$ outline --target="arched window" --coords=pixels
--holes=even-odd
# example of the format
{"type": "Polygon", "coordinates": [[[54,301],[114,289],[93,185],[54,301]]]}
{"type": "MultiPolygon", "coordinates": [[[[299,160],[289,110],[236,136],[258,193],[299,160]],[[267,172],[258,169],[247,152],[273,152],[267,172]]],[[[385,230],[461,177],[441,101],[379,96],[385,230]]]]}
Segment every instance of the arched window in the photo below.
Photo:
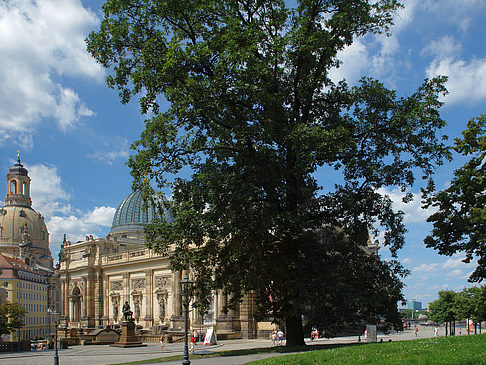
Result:
{"type": "Polygon", "coordinates": [[[22,185],[22,193],[23,195],[27,195],[27,184],[25,181],[22,185]]]}
{"type": "Polygon", "coordinates": [[[14,180],[13,179],[10,183],[10,193],[13,194],[17,194],[17,182],[14,180]]]}
{"type": "Polygon", "coordinates": [[[72,308],[71,319],[73,322],[77,322],[80,320],[81,316],[81,295],[80,290],[77,286],[73,289],[72,296],[72,308]]]}

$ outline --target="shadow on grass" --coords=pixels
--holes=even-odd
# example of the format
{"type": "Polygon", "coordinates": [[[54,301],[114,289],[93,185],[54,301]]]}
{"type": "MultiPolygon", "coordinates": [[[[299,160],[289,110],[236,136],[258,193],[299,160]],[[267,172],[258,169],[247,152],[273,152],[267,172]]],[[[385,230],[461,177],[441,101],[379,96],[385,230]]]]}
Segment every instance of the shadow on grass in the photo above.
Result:
{"type": "MultiPolygon", "coordinates": [[[[212,358],[217,357],[227,357],[251,355],[266,353],[276,353],[280,354],[293,353],[306,352],[327,349],[331,349],[343,347],[358,346],[362,345],[362,343],[351,343],[347,344],[316,344],[300,346],[289,346],[271,347],[247,349],[222,351],[220,352],[214,352],[206,354],[194,354],[190,356],[190,359],[212,358]]],[[[113,364],[111,365],[128,365],[145,364],[174,361],[183,359],[183,355],[176,355],[174,356],[129,362],[113,364]]]]}
{"type": "Polygon", "coordinates": [[[351,343],[349,344],[318,344],[299,346],[289,346],[271,347],[261,348],[247,349],[235,350],[223,351],[216,354],[219,357],[241,356],[265,353],[280,353],[284,354],[289,353],[305,352],[343,347],[357,346],[362,345],[357,343],[351,343]]]}

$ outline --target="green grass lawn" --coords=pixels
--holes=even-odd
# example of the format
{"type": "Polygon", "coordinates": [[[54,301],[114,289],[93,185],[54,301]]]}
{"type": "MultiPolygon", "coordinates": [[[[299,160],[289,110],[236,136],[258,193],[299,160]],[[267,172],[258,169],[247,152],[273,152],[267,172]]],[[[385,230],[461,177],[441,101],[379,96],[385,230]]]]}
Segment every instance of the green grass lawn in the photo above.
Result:
{"type": "MultiPolygon", "coordinates": [[[[300,365],[315,364],[338,365],[358,365],[362,364],[385,365],[439,365],[459,364],[463,365],[486,364],[486,334],[478,335],[434,338],[406,341],[365,344],[348,344],[344,345],[330,344],[311,345],[296,347],[273,347],[215,352],[208,355],[190,355],[191,359],[214,357],[229,357],[262,353],[289,353],[302,352],[297,354],[277,356],[263,360],[252,362],[253,365],[300,365]]],[[[181,354],[169,357],[130,362],[125,364],[146,364],[169,361],[182,360],[181,354]]]]}
{"type": "Polygon", "coordinates": [[[445,337],[386,343],[365,344],[357,346],[349,346],[331,349],[314,351],[298,354],[274,357],[269,359],[252,362],[253,365],[325,364],[334,365],[383,364],[387,365],[420,364],[426,365],[441,364],[486,364],[486,335],[470,335],[472,336],[445,337]]]}

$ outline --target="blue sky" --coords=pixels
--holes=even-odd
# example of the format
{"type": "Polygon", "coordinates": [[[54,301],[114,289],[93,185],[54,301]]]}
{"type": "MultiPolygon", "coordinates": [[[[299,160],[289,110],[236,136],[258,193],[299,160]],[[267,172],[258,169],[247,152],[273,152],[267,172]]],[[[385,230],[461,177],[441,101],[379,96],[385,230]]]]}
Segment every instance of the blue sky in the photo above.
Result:
{"type": "MultiPolygon", "coordinates": [[[[6,175],[10,166],[15,162],[17,148],[21,150],[22,160],[32,179],[33,207],[45,216],[50,234],[51,251],[56,259],[63,233],[73,242],[91,234],[101,238],[108,233],[116,207],[130,191],[131,179],[126,164],[130,144],[138,138],[144,126],[137,103],[122,106],[115,91],[108,89],[104,83],[105,72],[85,51],[84,39],[90,31],[96,29],[101,19],[100,9],[101,1],[73,0],[0,0],[0,170],[6,175]]],[[[454,139],[465,127],[467,120],[486,112],[486,43],[482,41],[485,31],[486,2],[482,0],[405,0],[405,7],[396,15],[391,37],[369,36],[361,38],[339,55],[343,66],[331,72],[334,80],[345,78],[352,84],[362,76],[371,76],[379,79],[402,95],[411,94],[425,78],[440,74],[449,76],[448,87],[450,94],[445,97],[442,115],[447,122],[446,134],[454,139]]],[[[406,280],[405,297],[427,303],[435,299],[437,291],[444,289],[460,290],[469,285],[466,280],[473,267],[461,262],[462,256],[444,257],[424,247],[423,240],[431,228],[424,222],[429,212],[420,209],[419,188],[419,183],[411,191],[419,198],[407,205],[401,203],[401,194],[393,189],[385,190],[396,203],[395,207],[404,211],[408,231],[406,245],[398,257],[413,272],[406,280]]],[[[446,187],[454,170],[465,161],[458,156],[453,162],[437,169],[437,187],[446,187]]],[[[0,194],[6,194],[6,179],[0,179],[0,194]]],[[[324,175],[318,177],[322,184],[330,183],[324,175]]],[[[387,249],[381,249],[382,256],[387,256],[387,249]]]]}

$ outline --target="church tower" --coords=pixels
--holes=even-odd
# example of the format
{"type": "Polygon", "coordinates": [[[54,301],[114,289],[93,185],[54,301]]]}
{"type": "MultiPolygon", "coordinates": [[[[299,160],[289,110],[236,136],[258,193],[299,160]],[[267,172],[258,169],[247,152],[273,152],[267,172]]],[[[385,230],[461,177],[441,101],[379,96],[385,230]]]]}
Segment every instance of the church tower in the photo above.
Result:
{"type": "Polygon", "coordinates": [[[22,164],[20,158],[20,152],[17,153],[17,162],[10,168],[7,177],[7,193],[5,199],[5,206],[0,209],[0,252],[9,256],[20,258],[30,266],[38,270],[48,273],[53,271],[53,261],[49,247],[49,236],[43,216],[32,208],[32,202],[30,194],[31,179],[28,175],[28,171],[22,164]]]}
{"type": "Polygon", "coordinates": [[[28,171],[22,166],[20,159],[20,153],[18,150],[17,159],[17,163],[11,167],[8,175],[7,176],[7,195],[5,201],[7,205],[21,206],[30,208],[32,203],[30,196],[30,184],[31,180],[28,175],[28,171]]]}

